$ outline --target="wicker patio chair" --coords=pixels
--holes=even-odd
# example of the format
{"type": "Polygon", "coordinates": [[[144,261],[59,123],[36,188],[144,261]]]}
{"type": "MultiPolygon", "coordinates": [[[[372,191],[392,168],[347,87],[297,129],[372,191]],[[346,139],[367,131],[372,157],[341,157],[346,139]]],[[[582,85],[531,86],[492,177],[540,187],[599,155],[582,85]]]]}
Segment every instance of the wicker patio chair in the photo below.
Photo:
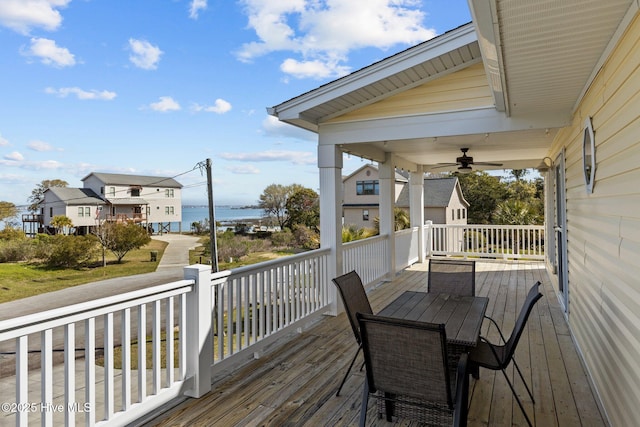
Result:
{"type": "Polygon", "coordinates": [[[349,374],[362,347],[361,338],[356,313],[374,314],[372,309],[360,277],[356,271],[352,271],[331,280],[337,287],[339,292],[356,341],[359,346],[347,370],[337,391],[336,396],[339,396],[341,390],[344,385],[349,374]]]}
{"type": "Polygon", "coordinates": [[[453,294],[464,296],[475,296],[475,261],[463,260],[430,258],[429,262],[428,277],[428,292],[453,294]]]}
{"type": "Polygon", "coordinates": [[[517,402],[529,425],[532,425],[516,392],[512,383],[509,379],[505,370],[508,365],[512,361],[518,373],[524,384],[533,404],[535,404],[532,392],[528,386],[521,371],[514,358],[515,351],[529,316],[535,304],[542,296],[538,289],[541,283],[538,281],[532,286],[522,307],[513,330],[508,340],[505,340],[504,336],[498,327],[498,330],[505,345],[496,345],[491,343],[485,338],[481,336],[478,345],[469,353],[469,370],[472,372],[477,372],[477,368],[481,367],[493,370],[501,370],[517,402]]]}
{"type": "Polygon", "coordinates": [[[366,367],[366,380],[364,385],[360,421],[360,426],[365,426],[369,395],[378,398],[378,415],[385,413],[387,421],[392,421],[393,416],[415,420],[430,425],[466,426],[468,403],[469,380],[467,370],[467,354],[463,354],[458,362],[457,371],[452,374],[448,368],[448,361],[445,329],[444,324],[433,324],[357,313],[359,322],[366,367]]]}

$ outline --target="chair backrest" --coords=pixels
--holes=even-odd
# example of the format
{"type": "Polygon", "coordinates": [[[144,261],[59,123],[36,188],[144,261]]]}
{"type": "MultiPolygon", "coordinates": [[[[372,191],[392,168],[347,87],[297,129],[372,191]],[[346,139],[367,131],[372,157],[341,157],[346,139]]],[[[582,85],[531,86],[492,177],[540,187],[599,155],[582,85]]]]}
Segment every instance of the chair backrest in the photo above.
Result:
{"type": "Polygon", "coordinates": [[[369,389],[372,393],[378,391],[446,405],[453,410],[452,390],[449,371],[447,367],[446,334],[444,324],[434,324],[358,313],[357,317],[359,322],[366,367],[366,372],[369,389]]]}
{"type": "Polygon", "coordinates": [[[428,281],[428,292],[439,293],[445,293],[466,296],[475,296],[475,261],[465,260],[437,259],[432,258],[429,260],[428,281]]]}
{"type": "Polygon", "coordinates": [[[361,340],[358,321],[356,315],[357,312],[368,314],[373,314],[372,309],[360,277],[356,271],[352,271],[331,280],[337,287],[344,305],[346,313],[349,319],[356,341],[360,344],[361,340]]]}
{"type": "Polygon", "coordinates": [[[530,289],[526,299],[522,307],[511,335],[505,344],[505,348],[503,364],[506,366],[512,358],[527,321],[535,303],[543,296],[539,291],[540,282],[538,280],[530,289]]]}

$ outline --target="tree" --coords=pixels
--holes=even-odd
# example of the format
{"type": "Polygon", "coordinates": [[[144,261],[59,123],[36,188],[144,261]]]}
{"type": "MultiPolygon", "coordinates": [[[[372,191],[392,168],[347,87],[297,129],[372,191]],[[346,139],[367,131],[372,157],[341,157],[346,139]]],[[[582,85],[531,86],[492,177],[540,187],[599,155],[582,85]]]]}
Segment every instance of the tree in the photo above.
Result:
{"type": "Polygon", "coordinates": [[[151,239],[146,229],[134,223],[115,223],[111,222],[100,225],[97,235],[99,240],[103,247],[111,251],[116,257],[119,264],[129,251],[141,248],[152,240],[151,239]]]}
{"type": "Polygon", "coordinates": [[[304,187],[299,184],[294,184],[287,186],[279,184],[272,184],[267,186],[259,198],[258,206],[269,216],[274,217],[281,228],[285,228],[288,219],[287,206],[286,208],[288,198],[298,190],[304,188],[304,187]]]}
{"type": "Polygon", "coordinates": [[[289,228],[293,229],[296,225],[302,225],[317,230],[320,220],[319,196],[314,190],[307,188],[297,188],[288,198],[286,202],[286,209],[288,217],[285,224],[289,228]]]}
{"type": "Polygon", "coordinates": [[[512,169],[510,173],[514,177],[516,181],[522,181],[528,172],[527,169],[512,169]]]}
{"type": "MultiPolygon", "coordinates": [[[[394,212],[394,230],[399,231],[410,227],[410,217],[408,212],[402,208],[394,207],[393,214],[394,212]]],[[[375,217],[373,221],[376,234],[380,234],[380,221],[379,217],[375,217]]]]}
{"type": "Polygon", "coordinates": [[[0,201],[0,221],[7,222],[18,215],[18,210],[14,203],[9,202],[5,201],[0,201]]]}
{"type": "Polygon", "coordinates": [[[69,185],[66,181],[58,179],[54,179],[52,180],[44,180],[35,187],[32,191],[31,195],[28,199],[29,204],[29,211],[36,213],[38,212],[40,205],[44,200],[44,193],[47,189],[55,187],[66,187],[69,185]]]}
{"type": "Polygon", "coordinates": [[[476,171],[468,174],[462,174],[455,172],[451,175],[458,178],[464,196],[470,205],[468,212],[468,222],[471,224],[492,224],[492,216],[499,202],[503,201],[507,195],[507,185],[501,181],[499,177],[492,176],[483,171],[476,171]]]}
{"type": "Polygon", "coordinates": [[[56,234],[68,234],[68,229],[74,226],[71,219],[64,215],[55,215],[51,220],[50,225],[56,229],[56,234]]]}

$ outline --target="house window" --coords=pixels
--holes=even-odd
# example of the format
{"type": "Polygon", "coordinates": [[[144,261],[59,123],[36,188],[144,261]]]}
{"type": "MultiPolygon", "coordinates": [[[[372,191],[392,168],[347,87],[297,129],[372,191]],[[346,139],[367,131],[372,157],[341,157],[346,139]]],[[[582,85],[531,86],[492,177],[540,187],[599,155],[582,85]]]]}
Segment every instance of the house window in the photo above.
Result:
{"type": "Polygon", "coordinates": [[[356,195],[379,195],[379,180],[370,180],[366,181],[356,181],[356,195]]]}
{"type": "Polygon", "coordinates": [[[53,208],[50,207],[49,215],[52,219],[53,215],[53,208]]]}
{"type": "Polygon", "coordinates": [[[138,188],[132,188],[131,191],[131,196],[134,197],[139,197],[140,195],[140,189],[138,188]]]}
{"type": "Polygon", "coordinates": [[[364,209],[362,212],[362,217],[363,221],[369,221],[369,211],[368,209],[364,209]]]}
{"type": "Polygon", "coordinates": [[[146,215],[150,215],[151,211],[151,207],[149,206],[147,206],[146,209],[146,215]]]}
{"type": "Polygon", "coordinates": [[[451,219],[454,220],[455,220],[455,211],[453,208],[451,211],[452,216],[451,219]]]}
{"type": "Polygon", "coordinates": [[[79,207],[78,210],[78,217],[83,217],[84,215],[84,209],[83,207],[79,207]]]}
{"type": "Polygon", "coordinates": [[[168,215],[173,215],[174,213],[174,207],[172,206],[165,206],[165,214],[168,215]]]}
{"type": "Polygon", "coordinates": [[[115,192],[115,187],[109,187],[109,196],[114,197],[115,197],[116,191],[115,192]]]}
{"type": "Polygon", "coordinates": [[[461,219],[461,210],[459,209],[457,209],[457,219],[461,219]]]}
{"type": "Polygon", "coordinates": [[[78,207],[78,217],[90,217],[90,207],[78,207]]]}
{"type": "Polygon", "coordinates": [[[173,198],[174,196],[174,189],[165,189],[165,197],[168,198],[173,198]]]}
{"type": "Polygon", "coordinates": [[[462,218],[465,219],[466,217],[466,209],[462,209],[462,218]]]}
{"type": "Polygon", "coordinates": [[[100,194],[104,194],[104,186],[101,186],[100,189],[100,194]]]}

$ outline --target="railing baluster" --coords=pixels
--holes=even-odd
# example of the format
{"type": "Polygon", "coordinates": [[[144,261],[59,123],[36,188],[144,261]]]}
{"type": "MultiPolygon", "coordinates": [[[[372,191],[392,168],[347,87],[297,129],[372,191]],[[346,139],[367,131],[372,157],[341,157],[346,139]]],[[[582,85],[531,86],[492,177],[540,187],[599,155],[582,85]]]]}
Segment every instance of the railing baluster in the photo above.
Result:
{"type": "Polygon", "coordinates": [[[153,301],[152,324],[152,367],[153,389],[152,393],[156,396],[159,392],[161,387],[161,305],[159,300],[153,301]]]}
{"type": "Polygon", "coordinates": [[[174,297],[169,297],[166,301],[166,307],[165,320],[166,324],[165,329],[165,342],[166,346],[165,348],[166,356],[165,354],[166,366],[166,386],[169,387],[174,384],[174,297]]]}
{"type": "Polygon", "coordinates": [[[105,401],[104,414],[105,419],[108,420],[112,418],[114,413],[114,348],[113,313],[108,313],[104,315],[104,397],[105,401]]]}
{"type": "MultiPolygon", "coordinates": [[[[46,408],[50,408],[53,403],[53,347],[52,340],[53,332],[51,329],[47,329],[41,332],[41,404],[46,408]]],[[[53,412],[49,410],[41,411],[41,426],[49,426],[53,424],[53,412]]]]}
{"type": "Polygon", "coordinates": [[[75,323],[71,323],[64,326],[64,355],[65,377],[65,382],[64,399],[66,415],[65,418],[65,426],[75,426],[75,412],[71,409],[75,402],[75,323]]]}
{"type": "MultiPolygon", "coordinates": [[[[28,335],[24,335],[16,338],[16,403],[20,409],[29,404],[28,399],[28,386],[29,382],[28,375],[28,335]]],[[[29,411],[18,410],[16,413],[16,426],[27,426],[29,411]]]]}
{"type": "Polygon", "coordinates": [[[95,359],[95,318],[92,317],[85,320],[85,341],[84,345],[85,349],[85,401],[89,409],[85,414],[85,425],[89,427],[95,425],[96,395],[95,380],[96,382],[95,359]]]}
{"type": "Polygon", "coordinates": [[[121,376],[122,410],[128,410],[131,405],[131,323],[130,308],[127,308],[122,311],[121,330],[121,349],[122,363],[121,376]]]}
{"type": "Polygon", "coordinates": [[[138,381],[138,402],[142,402],[146,397],[146,386],[147,382],[146,377],[146,327],[147,323],[146,316],[146,304],[142,304],[138,306],[138,381]]]}
{"type": "Polygon", "coordinates": [[[187,307],[187,299],[186,294],[181,294],[179,298],[180,298],[180,305],[179,322],[178,329],[179,351],[179,381],[184,381],[186,378],[186,366],[187,368],[186,359],[186,335],[187,321],[186,317],[187,307]]]}

